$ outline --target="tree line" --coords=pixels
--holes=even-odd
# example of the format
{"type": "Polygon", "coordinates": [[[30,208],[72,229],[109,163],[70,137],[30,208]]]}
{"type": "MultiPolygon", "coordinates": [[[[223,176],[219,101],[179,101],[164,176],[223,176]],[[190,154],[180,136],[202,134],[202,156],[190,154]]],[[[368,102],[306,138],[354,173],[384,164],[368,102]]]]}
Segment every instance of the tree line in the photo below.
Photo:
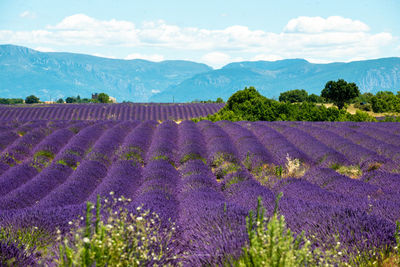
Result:
{"type": "Polygon", "coordinates": [[[298,103],[301,102],[324,103],[334,103],[340,110],[350,104],[354,104],[355,108],[365,111],[371,111],[375,113],[393,112],[400,113],[400,90],[396,94],[390,91],[378,91],[375,95],[368,92],[361,94],[360,93],[355,83],[348,83],[343,80],[339,80],[336,82],[332,81],[328,82],[324,89],[322,91],[320,96],[313,94],[309,95],[304,89],[297,89],[284,92],[280,94],[279,99],[280,102],[298,103]]]}
{"type": "Polygon", "coordinates": [[[193,119],[197,121],[204,119],[214,121],[222,120],[239,121],[376,121],[376,119],[364,111],[357,110],[355,115],[348,113],[344,107],[353,101],[358,97],[362,96],[356,84],[354,83],[348,83],[341,78],[337,81],[330,81],[326,83],[325,87],[321,92],[321,97],[314,94],[310,95],[304,90],[297,89],[281,93],[278,101],[266,97],[262,95],[253,87],[246,88],[235,93],[229,98],[225,106],[217,113],[200,118],[193,119]],[[338,107],[327,107],[316,103],[332,102],[338,107]]]}
{"type": "MultiPolygon", "coordinates": [[[[65,103],[110,103],[112,102],[108,94],[104,93],[99,93],[101,94],[96,94],[96,98],[81,98],[78,94],[75,98],[74,96],[66,97],[65,100],[62,98],[60,98],[55,102],[60,104],[65,103]]],[[[15,104],[36,104],[41,103],[40,98],[34,95],[30,95],[25,98],[25,100],[21,98],[0,98],[0,104],[6,104],[10,105],[15,104]]]]}

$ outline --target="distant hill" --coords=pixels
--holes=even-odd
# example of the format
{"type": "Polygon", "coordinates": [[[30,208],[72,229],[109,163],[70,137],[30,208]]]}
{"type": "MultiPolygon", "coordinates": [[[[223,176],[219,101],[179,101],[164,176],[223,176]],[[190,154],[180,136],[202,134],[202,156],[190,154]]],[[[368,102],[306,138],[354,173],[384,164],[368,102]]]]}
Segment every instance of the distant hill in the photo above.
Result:
{"type": "Polygon", "coordinates": [[[91,93],[104,92],[118,99],[116,101],[128,100],[136,102],[147,102],[155,92],[161,92],[170,86],[178,84],[194,75],[212,70],[208,65],[186,61],[165,61],[157,63],[144,60],[121,60],[104,58],[80,54],[66,53],[44,53],[23,47],[11,45],[0,45],[0,97],[7,98],[24,98],[29,95],[34,94],[43,100],[56,99],[63,97],[80,95],[82,97],[90,97],[91,93]]]}
{"type": "Polygon", "coordinates": [[[227,65],[221,69],[199,74],[180,83],[181,84],[171,86],[164,91],[151,97],[150,100],[158,102],[168,101],[173,94],[176,101],[186,101],[196,99],[215,99],[219,97],[226,99],[236,91],[242,89],[246,86],[253,86],[262,94],[270,98],[278,98],[281,92],[294,89],[304,89],[310,93],[320,94],[327,81],[342,78],[349,82],[355,82],[359,87],[362,92],[370,92],[375,93],[381,90],[386,90],[395,92],[400,90],[400,58],[386,58],[345,63],[315,64],[309,62],[303,59],[294,59],[282,60],[271,62],[265,61],[232,63],[227,65]]]}
{"type": "Polygon", "coordinates": [[[219,97],[226,99],[236,91],[248,86],[254,86],[264,95],[270,98],[278,98],[281,92],[294,89],[304,89],[311,93],[319,94],[327,81],[342,78],[349,82],[355,82],[360,88],[362,92],[376,92],[381,90],[400,91],[400,58],[396,57],[343,63],[317,64],[311,63],[303,59],[291,59],[275,61],[238,62],[229,64],[220,69],[215,70],[206,65],[188,61],[172,61],[152,62],[144,60],[123,60],[104,58],[80,54],[66,53],[44,53],[23,47],[11,45],[0,45],[0,97],[14,98],[18,97],[23,98],[31,94],[35,94],[43,100],[56,99],[60,97],[73,96],[90,97],[91,93],[104,92],[117,98],[118,103],[124,100],[138,102],[186,102],[196,100],[202,100],[215,99],[219,97]]]}

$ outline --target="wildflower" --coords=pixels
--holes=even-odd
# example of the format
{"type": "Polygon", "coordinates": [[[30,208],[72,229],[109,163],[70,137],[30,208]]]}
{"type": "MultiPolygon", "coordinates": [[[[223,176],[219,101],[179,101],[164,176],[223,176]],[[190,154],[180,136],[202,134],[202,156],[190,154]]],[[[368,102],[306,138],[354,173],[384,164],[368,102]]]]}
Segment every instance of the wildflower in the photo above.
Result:
{"type": "Polygon", "coordinates": [[[138,218],[137,216],[137,221],[139,221],[143,220],[143,217],[139,216],[138,218]]]}
{"type": "Polygon", "coordinates": [[[111,196],[115,194],[114,193],[112,190],[109,194],[110,194],[111,196]]]}
{"type": "Polygon", "coordinates": [[[89,238],[85,237],[83,239],[84,244],[85,243],[89,243],[90,242],[89,238]]]}

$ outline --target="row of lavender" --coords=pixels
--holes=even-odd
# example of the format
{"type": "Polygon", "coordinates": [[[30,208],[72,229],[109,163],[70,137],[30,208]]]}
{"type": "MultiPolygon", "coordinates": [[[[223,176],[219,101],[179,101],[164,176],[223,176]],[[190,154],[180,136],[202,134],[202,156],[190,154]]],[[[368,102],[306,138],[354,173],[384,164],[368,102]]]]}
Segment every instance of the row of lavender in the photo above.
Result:
{"type": "Polygon", "coordinates": [[[129,207],[133,211],[139,205],[157,212],[165,223],[172,221],[178,225],[177,249],[185,251],[184,263],[191,265],[222,264],[228,255],[238,256],[246,241],[245,218],[250,209],[255,209],[258,195],[262,198],[268,214],[272,213],[276,194],[283,192],[284,196],[280,203],[280,211],[285,217],[290,228],[296,232],[305,231],[320,244],[337,244],[332,234],[337,234],[342,246],[350,251],[368,253],[373,249],[394,245],[395,221],[400,219],[400,134],[400,125],[387,123],[364,123],[230,122],[224,121],[216,123],[183,121],[179,125],[169,120],[160,124],[154,121],[97,121],[35,121],[27,123],[7,122],[0,129],[0,224],[24,227],[28,224],[51,230],[56,226],[67,229],[69,219],[83,212],[85,200],[94,200],[97,194],[105,196],[112,190],[117,197],[122,195],[133,200],[129,207]],[[300,177],[278,177],[269,171],[272,167],[286,164],[288,156],[299,160],[308,170],[300,177]],[[337,172],[331,166],[358,166],[362,174],[356,180],[337,172]]]}
{"type": "Polygon", "coordinates": [[[196,117],[205,116],[215,113],[222,108],[224,104],[208,103],[180,104],[134,104],[131,103],[127,104],[63,104],[53,105],[23,106],[12,106],[0,105],[0,121],[19,120],[23,121],[32,120],[121,120],[185,120],[196,117]]]}

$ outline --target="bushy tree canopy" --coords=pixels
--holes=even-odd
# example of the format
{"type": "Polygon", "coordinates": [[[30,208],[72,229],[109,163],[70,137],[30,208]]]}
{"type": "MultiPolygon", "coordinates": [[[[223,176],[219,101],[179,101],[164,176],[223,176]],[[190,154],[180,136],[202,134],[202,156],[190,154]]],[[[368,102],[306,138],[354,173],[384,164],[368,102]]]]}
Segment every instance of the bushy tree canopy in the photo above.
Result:
{"type": "Polygon", "coordinates": [[[308,100],[308,92],[303,89],[294,89],[296,90],[291,90],[281,93],[279,97],[279,101],[282,102],[288,102],[292,103],[299,102],[304,102],[308,100]]]}
{"type": "Polygon", "coordinates": [[[325,88],[321,91],[321,96],[331,101],[341,109],[343,108],[345,103],[350,103],[351,100],[360,95],[360,91],[355,83],[348,83],[344,80],[342,79],[337,80],[339,81],[330,81],[326,83],[325,88]]]}
{"type": "Polygon", "coordinates": [[[224,103],[224,100],[222,98],[218,97],[216,100],[216,103],[224,103]]]}
{"type": "Polygon", "coordinates": [[[26,104],[30,104],[39,103],[40,101],[40,99],[34,95],[29,95],[31,96],[26,97],[25,102],[26,104]]]}
{"type": "Polygon", "coordinates": [[[372,109],[373,111],[378,113],[385,112],[400,112],[400,98],[399,94],[397,95],[396,96],[393,92],[387,91],[379,91],[376,95],[371,97],[370,102],[371,100],[372,109]]]}
{"type": "Polygon", "coordinates": [[[110,103],[110,101],[109,96],[105,93],[102,93],[98,94],[97,100],[101,103],[110,103]]]}
{"type": "Polygon", "coordinates": [[[66,103],[76,103],[77,101],[78,100],[74,97],[67,97],[66,99],[66,103]]]}

